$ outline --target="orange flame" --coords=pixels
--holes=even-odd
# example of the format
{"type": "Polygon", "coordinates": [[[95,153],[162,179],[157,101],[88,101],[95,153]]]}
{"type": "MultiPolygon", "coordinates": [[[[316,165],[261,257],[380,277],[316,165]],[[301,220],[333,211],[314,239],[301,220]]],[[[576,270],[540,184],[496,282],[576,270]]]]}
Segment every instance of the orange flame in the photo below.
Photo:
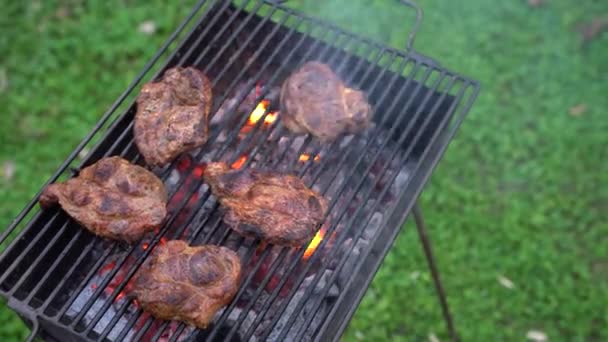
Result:
{"type": "MultiPolygon", "coordinates": [[[[270,101],[266,100],[262,100],[257,106],[251,114],[248,120],[248,124],[253,125],[259,121],[262,117],[270,105],[270,101]]],[[[264,124],[271,124],[276,120],[278,116],[278,112],[269,112],[264,119],[264,124]]]]}
{"type": "Polygon", "coordinates": [[[310,243],[307,247],[305,252],[303,256],[305,260],[306,259],[310,258],[310,256],[312,256],[316,249],[323,239],[325,235],[325,231],[322,227],[316,234],[310,243]]]}
{"type": "Polygon", "coordinates": [[[124,291],[120,291],[115,300],[115,301],[119,301],[123,298],[124,298],[126,294],[125,293],[124,291]]]}
{"type": "Polygon", "coordinates": [[[245,156],[241,156],[240,158],[233,163],[231,164],[231,168],[234,169],[239,169],[243,166],[247,159],[247,157],[245,156]]]}
{"type": "MultiPolygon", "coordinates": [[[[299,161],[304,162],[310,160],[310,155],[306,153],[302,153],[299,157],[299,161]]],[[[319,155],[314,155],[316,156],[312,159],[316,162],[318,162],[320,159],[319,155]]]]}

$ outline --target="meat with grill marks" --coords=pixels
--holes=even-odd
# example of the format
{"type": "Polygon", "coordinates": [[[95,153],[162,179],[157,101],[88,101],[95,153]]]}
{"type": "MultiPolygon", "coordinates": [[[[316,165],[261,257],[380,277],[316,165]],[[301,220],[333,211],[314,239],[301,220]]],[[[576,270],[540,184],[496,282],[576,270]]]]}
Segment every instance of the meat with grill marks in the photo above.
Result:
{"type": "Polygon", "coordinates": [[[208,118],[212,102],[212,93],[210,81],[202,72],[192,67],[185,68],[175,67],[166,71],[160,81],[147,83],[142,88],[137,100],[137,111],[134,124],[134,132],[136,145],[149,166],[161,166],[173,160],[180,154],[201,146],[208,140],[208,118]]]}
{"type": "Polygon", "coordinates": [[[186,242],[178,240],[172,240],[163,245],[159,245],[153,250],[152,254],[137,273],[134,288],[131,294],[135,297],[143,309],[157,318],[168,320],[177,320],[186,322],[199,328],[205,328],[211,321],[218,310],[229,303],[237,292],[241,274],[241,267],[240,260],[237,254],[228,248],[210,245],[191,247],[186,242]]]}
{"type": "Polygon", "coordinates": [[[298,246],[306,243],[312,239],[323,219],[328,207],[326,199],[316,192],[307,187],[299,177],[277,172],[252,169],[232,170],[223,162],[209,163],[205,171],[204,178],[211,188],[213,193],[227,210],[224,220],[229,226],[241,234],[247,236],[252,236],[274,244],[298,246]]]}
{"type": "Polygon", "coordinates": [[[163,183],[154,174],[140,166],[134,165],[120,157],[116,156],[102,159],[81,171],[78,177],[70,179],[65,182],[52,184],[45,188],[39,199],[40,205],[45,208],[58,204],[72,217],[90,231],[100,236],[116,240],[120,240],[132,243],[142,238],[144,234],[160,226],[166,215],[167,194],[163,183]]]}
{"type": "Polygon", "coordinates": [[[323,142],[330,142],[345,134],[353,134],[358,133],[370,126],[372,118],[372,110],[363,92],[347,87],[327,65],[319,62],[308,62],[289,76],[282,86],[280,98],[282,119],[286,127],[291,131],[297,134],[308,133],[318,138],[323,142]]]}

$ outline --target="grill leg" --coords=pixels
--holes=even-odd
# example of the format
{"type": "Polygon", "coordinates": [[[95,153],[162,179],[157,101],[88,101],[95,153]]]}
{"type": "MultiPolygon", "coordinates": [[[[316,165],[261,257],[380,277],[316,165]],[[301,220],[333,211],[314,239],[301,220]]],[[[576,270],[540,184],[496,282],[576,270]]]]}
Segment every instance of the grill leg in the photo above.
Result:
{"type": "Polygon", "coordinates": [[[415,221],[419,237],[423,246],[424,251],[438,296],[445,322],[446,322],[449,334],[452,340],[456,342],[460,340],[456,332],[452,316],[450,312],[447,300],[440,277],[438,269],[436,265],[429,238],[426,230],[426,226],[419,207],[417,203],[416,203],[413,208],[414,219],[415,221]]]}

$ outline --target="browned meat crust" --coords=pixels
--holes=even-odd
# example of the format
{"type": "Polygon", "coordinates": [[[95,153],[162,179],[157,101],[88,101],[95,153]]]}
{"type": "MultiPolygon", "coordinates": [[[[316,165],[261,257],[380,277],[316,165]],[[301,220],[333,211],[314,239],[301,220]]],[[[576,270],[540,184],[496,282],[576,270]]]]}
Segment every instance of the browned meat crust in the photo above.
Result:
{"type": "Polygon", "coordinates": [[[151,82],[144,85],[137,100],[137,112],[135,118],[134,129],[135,141],[147,164],[154,166],[161,166],[171,161],[182,153],[196,148],[204,144],[208,138],[208,116],[211,108],[212,98],[211,84],[207,77],[197,69],[191,67],[185,68],[177,67],[167,70],[159,82],[151,82]]]}
{"type": "Polygon", "coordinates": [[[70,179],[63,183],[50,184],[43,192],[39,200],[41,207],[49,207],[58,203],[72,217],[93,233],[103,237],[124,241],[131,243],[138,240],[147,232],[161,225],[166,215],[167,194],[163,183],[152,172],[116,156],[102,159],[81,171],[78,177],[70,179]]]}
{"type": "Polygon", "coordinates": [[[297,134],[308,133],[319,138],[322,142],[330,142],[344,134],[352,134],[357,133],[370,126],[372,118],[372,109],[365,97],[364,93],[358,90],[347,88],[329,66],[319,62],[308,62],[292,74],[283,84],[281,91],[281,112],[283,122],[288,129],[297,134]]]}
{"type": "Polygon", "coordinates": [[[207,166],[204,177],[211,187],[214,194],[227,209],[224,221],[236,231],[246,236],[253,236],[275,244],[299,246],[309,241],[314,235],[322,221],[328,206],[326,201],[322,196],[305,186],[302,180],[292,175],[282,174],[275,172],[250,169],[240,170],[230,170],[226,163],[211,163],[207,166]]]}
{"type": "Polygon", "coordinates": [[[237,292],[240,279],[241,267],[240,260],[237,254],[228,248],[210,245],[191,247],[184,241],[174,240],[158,246],[153,250],[152,254],[137,273],[134,288],[132,293],[145,311],[160,319],[184,321],[197,327],[204,328],[209,324],[218,310],[229,303],[237,292]]]}

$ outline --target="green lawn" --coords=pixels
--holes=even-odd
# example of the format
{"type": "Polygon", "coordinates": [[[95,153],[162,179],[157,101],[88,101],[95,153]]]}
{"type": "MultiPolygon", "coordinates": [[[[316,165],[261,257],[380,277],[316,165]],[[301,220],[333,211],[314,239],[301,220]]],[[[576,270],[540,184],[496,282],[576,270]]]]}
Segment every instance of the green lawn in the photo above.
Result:
{"type": "MultiPolygon", "coordinates": [[[[416,49],[441,61],[445,66],[481,81],[481,95],[423,194],[422,203],[459,332],[465,341],[525,340],[529,330],[541,331],[552,341],[608,341],[608,113],[608,34],[580,36],[581,27],[608,22],[608,1],[545,0],[538,8],[528,4],[536,1],[419,0],[425,10],[425,19],[415,45],[416,49]]],[[[22,1],[0,0],[0,178],[0,227],[8,224],[145,64],[190,9],[195,1],[127,0],[72,0],[22,1]],[[153,22],[154,33],[141,32],[142,22],[153,22]]],[[[408,225],[385,261],[347,331],[345,340],[426,340],[432,333],[442,340],[448,339],[414,228],[408,225]]],[[[397,46],[404,46],[407,12],[390,0],[358,1],[332,0],[320,9],[318,0],[291,0],[290,5],[397,46]]],[[[6,308],[0,306],[0,341],[20,341],[28,334],[20,320],[6,308]]]]}

